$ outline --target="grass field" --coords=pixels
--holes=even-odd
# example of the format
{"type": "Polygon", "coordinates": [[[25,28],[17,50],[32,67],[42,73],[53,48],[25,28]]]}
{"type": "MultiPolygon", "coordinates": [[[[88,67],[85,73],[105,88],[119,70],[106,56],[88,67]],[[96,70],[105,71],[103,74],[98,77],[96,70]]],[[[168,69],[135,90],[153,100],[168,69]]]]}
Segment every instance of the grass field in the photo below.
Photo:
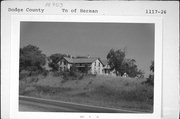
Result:
{"type": "Polygon", "coordinates": [[[25,95],[35,97],[39,97],[43,98],[59,100],[64,101],[77,103],[84,104],[99,106],[115,108],[132,110],[136,110],[144,112],[153,112],[153,88],[154,87],[143,84],[140,83],[146,79],[142,79],[138,80],[133,78],[125,78],[109,76],[85,76],[80,80],[70,80],[64,81],[62,77],[61,76],[57,77],[54,77],[50,75],[46,76],[48,77],[39,76],[29,77],[25,78],[18,83],[20,84],[19,91],[20,95],[25,95]]]}

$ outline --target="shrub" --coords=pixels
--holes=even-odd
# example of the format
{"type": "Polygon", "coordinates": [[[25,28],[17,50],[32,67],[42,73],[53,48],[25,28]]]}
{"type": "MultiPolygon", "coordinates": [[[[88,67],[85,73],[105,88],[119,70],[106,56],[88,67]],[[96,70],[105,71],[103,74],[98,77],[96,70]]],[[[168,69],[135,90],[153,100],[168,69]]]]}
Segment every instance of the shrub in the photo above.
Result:
{"type": "Polygon", "coordinates": [[[75,76],[76,77],[77,68],[73,65],[72,65],[69,71],[69,75],[71,76],[75,76]]]}
{"type": "Polygon", "coordinates": [[[39,78],[37,77],[28,77],[27,79],[26,77],[26,81],[25,79],[26,83],[31,84],[29,83],[33,83],[36,82],[34,83],[38,82],[39,78]]]}
{"type": "Polygon", "coordinates": [[[54,77],[58,77],[64,74],[62,73],[64,72],[54,71],[56,72],[52,72],[54,77]]]}
{"type": "Polygon", "coordinates": [[[83,79],[84,75],[85,74],[77,71],[73,71],[71,70],[69,71],[64,71],[62,74],[64,80],[79,80],[83,79]]]}
{"type": "Polygon", "coordinates": [[[154,75],[152,74],[150,74],[146,81],[142,82],[142,84],[147,84],[153,86],[154,86],[154,75]]]}
{"type": "Polygon", "coordinates": [[[19,80],[22,80],[27,78],[29,74],[29,72],[22,72],[20,73],[19,74],[19,80]]]}
{"type": "Polygon", "coordinates": [[[62,75],[64,80],[69,80],[68,76],[69,74],[69,72],[63,72],[62,75]]]}
{"type": "Polygon", "coordinates": [[[149,85],[154,86],[154,61],[151,62],[150,71],[152,72],[149,76],[145,82],[142,82],[149,85]]]}
{"type": "Polygon", "coordinates": [[[20,82],[19,80],[19,94],[22,95],[24,94],[25,90],[26,86],[27,88],[27,83],[26,82],[21,80],[20,82]]]}
{"type": "Polygon", "coordinates": [[[92,73],[88,74],[85,76],[93,77],[93,78],[97,76],[97,74],[90,74],[92,73]]]}
{"type": "Polygon", "coordinates": [[[49,73],[49,71],[44,69],[41,74],[46,77],[49,73]]]}

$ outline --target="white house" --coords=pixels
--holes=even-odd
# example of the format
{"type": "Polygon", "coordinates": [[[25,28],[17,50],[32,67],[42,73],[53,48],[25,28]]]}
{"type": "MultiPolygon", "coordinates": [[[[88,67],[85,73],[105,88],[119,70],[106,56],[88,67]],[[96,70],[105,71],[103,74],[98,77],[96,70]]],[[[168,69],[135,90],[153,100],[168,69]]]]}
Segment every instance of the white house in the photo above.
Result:
{"type": "Polygon", "coordinates": [[[73,64],[79,71],[83,72],[86,71],[85,68],[88,68],[88,73],[95,74],[110,74],[109,68],[110,70],[110,68],[107,63],[101,61],[100,58],[94,57],[90,57],[74,58],[65,57],[58,63],[59,65],[59,69],[63,71],[67,69],[69,70],[73,64]]]}
{"type": "Polygon", "coordinates": [[[105,75],[109,75],[116,76],[115,70],[111,71],[110,72],[110,67],[107,60],[101,60],[103,65],[103,74],[105,75]]]}

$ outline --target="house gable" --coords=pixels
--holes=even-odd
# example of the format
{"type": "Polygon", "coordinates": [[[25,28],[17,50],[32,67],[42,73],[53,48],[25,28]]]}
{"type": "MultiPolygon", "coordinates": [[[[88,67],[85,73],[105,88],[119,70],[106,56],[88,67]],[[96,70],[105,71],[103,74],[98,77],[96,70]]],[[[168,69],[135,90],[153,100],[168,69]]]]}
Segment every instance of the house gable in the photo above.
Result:
{"type": "Polygon", "coordinates": [[[92,61],[91,68],[91,73],[94,74],[102,74],[103,66],[103,65],[100,59],[98,57],[93,63],[92,61]]]}
{"type": "Polygon", "coordinates": [[[108,65],[107,60],[106,62],[100,59],[100,58],[95,57],[85,58],[87,57],[79,58],[73,58],[65,57],[60,61],[59,65],[61,69],[70,69],[70,68],[73,64],[76,68],[77,67],[78,70],[83,72],[85,71],[85,67],[87,67],[88,65],[89,69],[88,72],[91,72],[93,74],[108,74],[106,75],[110,74],[109,66],[108,65]]]}

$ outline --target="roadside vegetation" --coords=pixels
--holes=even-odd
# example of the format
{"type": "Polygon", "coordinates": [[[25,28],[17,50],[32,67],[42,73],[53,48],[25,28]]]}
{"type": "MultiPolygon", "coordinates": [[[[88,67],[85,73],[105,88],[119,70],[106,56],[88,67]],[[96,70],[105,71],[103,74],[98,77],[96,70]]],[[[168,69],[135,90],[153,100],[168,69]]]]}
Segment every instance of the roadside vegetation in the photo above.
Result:
{"type": "Polygon", "coordinates": [[[24,95],[28,96],[44,98],[77,103],[96,106],[109,107],[113,108],[120,109],[134,110],[142,112],[153,112],[153,99],[154,73],[154,62],[151,63],[150,69],[152,72],[147,79],[143,77],[143,71],[139,70],[133,59],[125,59],[125,50],[113,50],[112,48],[107,56],[111,69],[116,71],[117,76],[94,75],[82,72],[77,71],[75,67],[73,67],[69,70],[65,71],[58,71],[57,63],[63,56],[67,56],[69,55],[54,54],[47,58],[49,63],[48,64],[51,69],[47,70],[45,67],[46,61],[46,57],[38,47],[30,45],[20,49],[20,61],[19,84],[19,95],[24,95]],[[130,76],[127,77],[122,77],[125,72],[130,76]]]}
{"type": "Polygon", "coordinates": [[[144,85],[141,84],[143,80],[139,80],[130,78],[125,78],[105,76],[91,76],[86,75],[82,79],[76,80],[71,79],[65,82],[62,76],[55,77],[53,76],[45,76],[47,77],[40,76],[30,77],[32,78],[27,77],[26,79],[20,81],[20,95],[24,95],[36,97],[53,99],[58,100],[69,102],[73,102],[82,104],[86,104],[99,106],[116,108],[123,109],[121,108],[132,110],[148,111],[152,112],[153,104],[153,86],[148,86],[144,84],[144,85]]]}

